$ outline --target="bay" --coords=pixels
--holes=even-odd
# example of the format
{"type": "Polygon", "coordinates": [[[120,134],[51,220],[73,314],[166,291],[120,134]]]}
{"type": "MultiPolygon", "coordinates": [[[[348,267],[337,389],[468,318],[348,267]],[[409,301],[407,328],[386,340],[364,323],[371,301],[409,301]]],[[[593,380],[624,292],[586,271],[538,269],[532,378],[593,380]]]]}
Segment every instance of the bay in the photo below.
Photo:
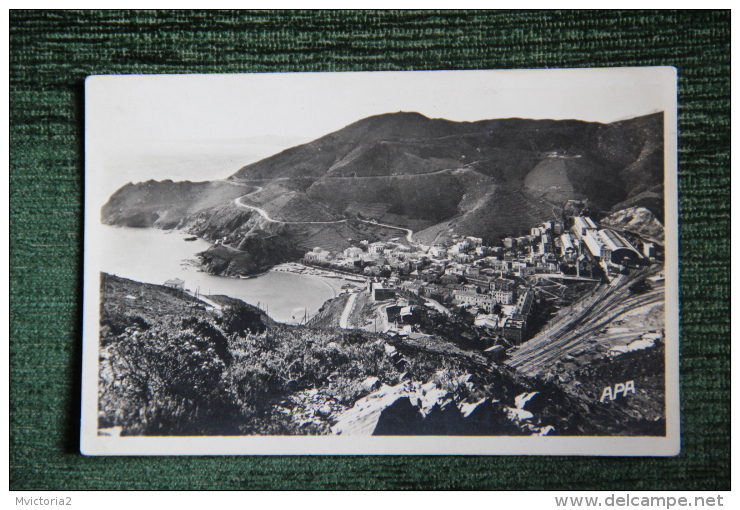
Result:
{"type": "Polygon", "coordinates": [[[246,279],[216,276],[200,271],[197,266],[197,254],[209,248],[211,244],[201,239],[186,241],[189,235],[177,230],[167,231],[156,229],[140,229],[102,225],[98,231],[101,237],[96,244],[102,247],[101,271],[144,283],[161,284],[170,279],[178,278],[184,281],[185,288],[193,292],[197,290],[203,295],[220,294],[239,299],[265,310],[271,318],[279,322],[295,324],[316,314],[325,301],[336,296],[347,281],[287,272],[272,272],[246,279]]]}

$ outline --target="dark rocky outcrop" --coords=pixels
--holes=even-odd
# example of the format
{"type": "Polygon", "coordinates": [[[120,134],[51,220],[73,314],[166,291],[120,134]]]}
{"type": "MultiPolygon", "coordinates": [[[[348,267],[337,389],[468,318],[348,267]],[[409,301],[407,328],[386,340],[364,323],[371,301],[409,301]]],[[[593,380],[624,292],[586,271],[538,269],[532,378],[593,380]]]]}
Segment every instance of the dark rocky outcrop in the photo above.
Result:
{"type": "Polygon", "coordinates": [[[544,424],[529,411],[521,407],[510,407],[498,400],[486,396],[468,403],[460,393],[443,390],[433,383],[404,382],[394,386],[385,386],[355,403],[354,407],[341,414],[332,429],[335,434],[346,435],[515,435],[551,434],[555,429],[552,425],[544,424]]]}
{"type": "Polygon", "coordinates": [[[265,271],[276,264],[292,260],[301,255],[294,245],[289,244],[286,238],[274,236],[270,238],[260,234],[253,234],[245,237],[239,244],[240,248],[233,248],[224,244],[215,245],[205,251],[198,254],[203,267],[207,272],[224,276],[243,276],[265,271]]]}

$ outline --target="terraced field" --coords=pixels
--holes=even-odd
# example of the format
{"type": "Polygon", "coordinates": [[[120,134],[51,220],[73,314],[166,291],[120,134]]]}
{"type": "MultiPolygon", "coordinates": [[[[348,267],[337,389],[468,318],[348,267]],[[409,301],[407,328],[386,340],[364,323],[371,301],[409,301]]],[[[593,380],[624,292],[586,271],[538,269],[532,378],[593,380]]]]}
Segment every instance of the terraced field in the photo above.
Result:
{"type": "Polygon", "coordinates": [[[352,202],[346,207],[345,214],[350,217],[354,217],[358,214],[367,219],[379,219],[391,208],[392,204],[386,203],[370,203],[352,202]]]}
{"type": "Polygon", "coordinates": [[[542,196],[548,200],[553,202],[562,203],[568,200],[579,198],[575,191],[574,187],[569,179],[566,164],[566,160],[562,159],[548,158],[539,163],[525,178],[525,186],[529,191],[542,196]]]}
{"type": "Polygon", "coordinates": [[[546,219],[554,219],[556,210],[553,205],[531,194],[519,189],[496,189],[481,206],[455,220],[448,222],[456,231],[483,237],[491,236],[528,234],[532,225],[536,225],[546,219]]]}
{"type": "Polygon", "coordinates": [[[319,247],[334,252],[343,250],[351,244],[347,240],[356,236],[355,232],[345,224],[341,223],[339,224],[317,225],[303,225],[298,228],[292,226],[291,230],[300,231],[300,235],[294,238],[301,240],[300,244],[309,249],[315,247],[319,247]]]}

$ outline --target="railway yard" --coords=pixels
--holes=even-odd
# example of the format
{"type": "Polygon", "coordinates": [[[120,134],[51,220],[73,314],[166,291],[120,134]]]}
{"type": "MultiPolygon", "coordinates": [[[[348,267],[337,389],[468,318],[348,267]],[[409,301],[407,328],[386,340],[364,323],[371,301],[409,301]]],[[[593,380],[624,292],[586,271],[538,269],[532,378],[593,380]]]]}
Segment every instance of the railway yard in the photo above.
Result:
{"type": "Polygon", "coordinates": [[[639,338],[642,334],[662,328],[662,308],[664,297],[664,285],[662,280],[654,281],[647,292],[635,294],[628,288],[637,281],[659,275],[663,266],[656,265],[650,268],[630,269],[628,275],[619,275],[609,283],[599,284],[586,296],[569,307],[562,308],[546,327],[530,340],[514,350],[507,362],[508,365],[527,375],[536,375],[546,372],[557,363],[567,358],[571,361],[580,357],[587,359],[593,358],[595,354],[605,354],[614,346],[626,341],[639,338]]]}

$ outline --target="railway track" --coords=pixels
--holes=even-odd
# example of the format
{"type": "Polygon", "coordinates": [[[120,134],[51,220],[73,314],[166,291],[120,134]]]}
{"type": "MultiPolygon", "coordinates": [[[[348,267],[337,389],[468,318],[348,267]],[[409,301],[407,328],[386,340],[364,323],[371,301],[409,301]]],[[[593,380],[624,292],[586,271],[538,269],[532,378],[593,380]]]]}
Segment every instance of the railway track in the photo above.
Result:
{"type": "Polygon", "coordinates": [[[603,284],[595,289],[592,293],[566,310],[561,310],[561,314],[552,321],[547,328],[526,343],[507,360],[506,364],[527,375],[535,375],[546,370],[563,357],[582,349],[596,333],[609,325],[616,318],[632,309],[661,301],[665,297],[662,289],[651,291],[645,294],[634,295],[629,292],[628,286],[638,279],[658,271],[659,269],[632,270],[630,275],[620,275],[609,284],[603,284]]]}
{"type": "Polygon", "coordinates": [[[576,335],[568,335],[552,342],[549,346],[547,351],[519,363],[515,367],[528,375],[534,375],[549,368],[564,356],[570,355],[583,348],[585,343],[599,331],[608,326],[611,321],[633,308],[662,301],[662,291],[652,296],[643,296],[627,304],[616,307],[609,313],[586,327],[579,328],[576,335]]]}

